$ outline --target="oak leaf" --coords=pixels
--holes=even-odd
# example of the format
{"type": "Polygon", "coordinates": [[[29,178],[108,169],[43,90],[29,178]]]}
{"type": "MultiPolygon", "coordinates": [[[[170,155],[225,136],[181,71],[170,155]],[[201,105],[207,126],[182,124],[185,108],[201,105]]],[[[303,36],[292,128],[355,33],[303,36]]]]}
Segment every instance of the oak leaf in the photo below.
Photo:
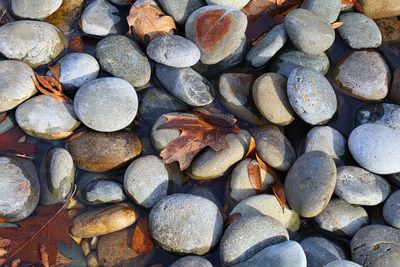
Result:
{"type": "Polygon", "coordinates": [[[175,23],[172,17],[164,14],[162,10],[147,3],[146,4],[136,5],[132,5],[129,15],[127,18],[130,30],[130,34],[134,35],[143,43],[147,45],[151,40],[160,35],[172,34],[174,29],[176,29],[175,23]]]}
{"type": "Polygon", "coordinates": [[[154,246],[148,229],[148,218],[146,217],[140,217],[134,229],[134,232],[132,238],[132,242],[131,246],[134,251],[139,254],[144,255],[148,254],[152,250],[154,246]]]}
{"type": "Polygon", "coordinates": [[[33,158],[36,153],[36,145],[22,142],[25,136],[26,136],[24,132],[16,127],[14,127],[4,133],[0,134],[0,154],[10,156],[16,156],[26,158],[33,158]]]}
{"type": "Polygon", "coordinates": [[[69,245],[72,241],[69,234],[69,227],[71,226],[71,222],[64,204],[53,204],[55,205],[38,206],[32,215],[28,218],[19,222],[18,223],[19,227],[11,228],[2,228],[1,233],[1,237],[11,241],[7,248],[7,253],[5,259],[5,263],[10,265],[15,259],[20,259],[24,262],[34,264],[38,264],[44,261],[44,264],[54,265],[57,261],[57,241],[61,241],[69,245]]]}
{"type": "Polygon", "coordinates": [[[179,162],[180,168],[182,170],[188,168],[196,154],[204,148],[208,146],[217,151],[228,147],[225,136],[230,133],[236,133],[240,130],[236,125],[236,120],[233,115],[220,113],[215,109],[198,108],[192,111],[196,116],[191,117],[178,115],[169,114],[165,115],[167,121],[159,126],[158,129],[176,129],[181,131],[180,136],[171,142],[166,148],[161,151],[160,155],[165,163],[169,164],[175,161],[179,162]]]}

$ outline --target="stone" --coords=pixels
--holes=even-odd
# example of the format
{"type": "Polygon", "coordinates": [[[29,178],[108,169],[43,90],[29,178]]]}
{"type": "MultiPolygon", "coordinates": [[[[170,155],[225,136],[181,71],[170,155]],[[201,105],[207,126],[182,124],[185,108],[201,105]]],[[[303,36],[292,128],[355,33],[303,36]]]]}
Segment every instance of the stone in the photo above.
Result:
{"type": "Polygon", "coordinates": [[[218,63],[211,66],[210,66],[202,64],[207,67],[208,66],[207,75],[211,77],[216,75],[227,70],[231,69],[236,66],[240,64],[244,59],[246,55],[248,48],[248,43],[246,37],[244,36],[241,41],[239,47],[234,50],[230,55],[218,63]]]}
{"type": "Polygon", "coordinates": [[[250,134],[245,130],[240,130],[240,132],[236,134],[233,133],[227,134],[225,138],[228,145],[228,147],[220,150],[219,151],[215,151],[209,147],[202,151],[192,162],[188,170],[187,169],[187,173],[192,179],[199,180],[207,180],[216,178],[221,176],[229,170],[229,168],[238,162],[244,157],[247,152],[250,141],[250,134]]]}
{"type": "Polygon", "coordinates": [[[63,33],[51,24],[44,22],[28,20],[20,20],[22,21],[10,22],[0,27],[0,53],[9,59],[13,59],[22,61],[28,64],[32,67],[36,67],[49,63],[59,56],[63,51],[66,45],[66,40],[63,33]]]}
{"type": "Polygon", "coordinates": [[[147,53],[150,58],[159,63],[172,67],[181,68],[186,67],[190,67],[196,64],[200,59],[200,51],[194,43],[187,39],[178,35],[162,35],[153,39],[150,43],[147,48],[147,53]]]}
{"type": "Polygon", "coordinates": [[[316,15],[311,11],[301,8],[297,8],[290,12],[285,18],[285,27],[288,37],[297,48],[307,54],[314,55],[318,55],[324,52],[333,44],[335,37],[335,33],[328,21],[316,15]]]}
{"type": "Polygon", "coordinates": [[[127,164],[140,154],[142,149],[142,144],[138,137],[133,133],[129,131],[122,131],[110,133],[104,133],[92,131],[88,131],[73,139],[67,141],[66,148],[71,154],[76,165],[81,169],[93,172],[103,172],[119,168],[127,164]]]}
{"type": "Polygon", "coordinates": [[[220,258],[222,266],[231,266],[247,260],[251,258],[256,254],[267,247],[286,241],[289,239],[288,233],[284,226],[279,222],[271,217],[263,215],[257,215],[249,217],[241,218],[230,225],[229,225],[224,234],[220,243],[220,258]]]}
{"type": "Polygon", "coordinates": [[[341,1],[339,0],[328,0],[330,1],[322,0],[305,0],[300,7],[306,9],[312,12],[316,15],[321,17],[325,19],[330,23],[332,23],[336,21],[340,12],[341,8],[341,1]]]}
{"type": "MultiPolygon", "coordinates": [[[[96,59],[90,55],[85,53],[71,53],[67,54],[56,62],[60,65],[60,81],[63,87],[63,91],[67,92],[74,91],[84,85],[84,84],[97,78],[99,74],[100,67],[96,59]]],[[[46,75],[51,76],[50,70],[46,75]]]]}
{"type": "Polygon", "coordinates": [[[189,67],[185,68],[174,68],[170,67],[160,64],[156,64],[155,73],[157,78],[160,82],[169,92],[182,101],[187,104],[195,107],[204,106],[210,104],[214,99],[214,90],[209,82],[198,73],[189,67]]]}
{"type": "Polygon", "coordinates": [[[268,186],[276,181],[273,176],[265,171],[256,160],[245,159],[236,165],[231,174],[230,185],[230,197],[235,201],[241,201],[257,194],[253,186],[250,181],[248,173],[248,169],[249,165],[258,165],[260,170],[261,186],[261,191],[265,191],[270,187],[268,186]]]}
{"type": "Polygon", "coordinates": [[[98,43],[96,47],[96,58],[98,59],[102,69],[114,76],[128,81],[133,87],[140,87],[145,85],[150,81],[151,71],[151,67],[148,59],[137,43],[125,36],[119,35],[114,35],[105,38],[98,43]]]}
{"type": "Polygon", "coordinates": [[[120,34],[124,33],[127,29],[127,23],[124,17],[123,18],[118,9],[106,0],[96,0],[90,3],[85,9],[81,17],[81,27],[82,31],[86,34],[95,36],[99,37],[103,37],[114,34],[120,34]]]}
{"type": "Polygon", "coordinates": [[[318,55],[310,55],[298,50],[292,50],[285,52],[278,55],[272,61],[270,65],[270,70],[282,75],[288,78],[291,72],[295,69],[299,67],[308,67],[314,69],[324,75],[328,73],[330,67],[330,63],[329,59],[325,53],[322,53],[318,55]]]}
{"type": "Polygon", "coordinates": [[[55,26],[63,32],[66,36],[71,37],[77,31],[76,27],[78,21],[82,14],[85,4],[85,0],[71,0],[67,1],[62,1],[61,5],[56,12],[52,13],[50,16],[45,19],[45,21],[55,26]]]}
{"type": "Polygon", "coordinates": [[[183,254],[203,255],[209,252],[218,242],[222,233],[223,222],[222,217],[216,205],[208,199],[201,197],[188,194],[174,194],[166,197],[159,201],[151,210],[149,216],[149,231],[152,237],[159,246],[165,251],[183,254]]]}
{"type": "Polygon", "coordinates": [[[400,14],[400,1],[398,0],[382,0],[378,2],[377,2],[373,0],[360,0],[360,2],[358,2],[362,5],[364,12],[364,14],[373,19],[392,17],[399,16],[400,14]]]}
{"type": "Polygon", "coordinates": [[[32,0],[28,1],[22,0],[11,0],[10,3],[11,10],[13,14],[20,18],[26,19],[41,20],[49,16],[57,10],[62,4],[62,0],[32,0]]]}
{"type": "Polygon", "coordinates": [[[251,99],[251,87],[254,80],[254,75],[246,73],[225,73],[220,76],[219,83],[219,94],[222,105],[231,113],[237,117],[258,126],[265,124],[265,122],[254,107],[253,107],[251,99]]]}
{"type": "Polygon", "coordinates": [[[206,0],[207,4],[210,5],[222,5],[232,7],[237,9],[241,9],[245,6],[251,1],[249,0],[206,0]]]}
{"type": "Polygon", "coordinates": [[[400,106],[394,104],[386,103],[377,103],[375,104],[366,104],[362,106],[356,110],[356,124],[359,125],[370,123],[386,126],[395,130],[400,131],[400,106]]]}
{"type": "Polygon", "coordinates": [[[381,45],[382,41],[382,36],[380,31],[376,23],[372,19],[368,17],[363,14],[356,12],[349,12],[341,15],[339,21],[344,23],[338,29],[339,35],[346,43],[350,48],[355,49],[371,48],[375,48],[381,45]]]}
{"type": "Polygon", "coordinates": [[[84,84],[77,92],[74,99],[74,109],[79,119],[88,127],[97,131],[106,132],[114,132],[123,129],[133,122],[137,112],[138,106],[138,100],[137,95],[133,87],[126,81],[119,78],[107,77],[97,79],[84,84]]]}
{"type": "Polygon", "coordinates": [[[356,98],[363,100],[380,100],[386,97],[388,93],[391,79],[391,73],[389,67],[382,56],[376,51],[363,50],[361,51],[354,51],[345,55],[337,64],[334,68],[333,73],[333,78],[339,89],[344,93],[356,98]]]}
{"type": "Polygon", "coordinates": [[[20,104],[34,95],[37,91],[32,79],[34,75],[32,68],[28,65],[26,63],[14,60],[4,60],[0,62],[0,77],[2,77],[0,81],[0,112],[8,111],[16,107],[20,104]]]}
{"type": "Polygon", "coordinates": [[[330,241],[325,238],[319,237],[310,237],[303,240],[300,244],[304,251],[306,255],[307,259],[307,267],[319,267],[329,263],[336,260],[345,260],[346,258],[345,254],[342,248],[330,241]]]}
{"type": "Polygon", "coordinates": [[[73,105],[61,102],[52,97],[44,95],[38,95],[26,101],[17,107],[15,114],[15,117],[18,124],[27,134],[39,138],[53,140],[63,139],[71,135],[73,132],[80,124],[74,110],[73,105]]]}
{"type": "Polygon", "coordinates": [[[312,125],[317,125],[325,123],[331,119],[337,110],[337,98],[335,92],[327,79],[317,71],[311,68],[299,67],[292,72],[288,78],[287,89],[288,98],[291,105],[294,110],[301,119],[312,125]]]}
{"type": "Polygon", "coordinates": [[[302,155],[294,162],[286,176],[284,186],[287,199],[289,206],[301,216],[307,218],[311,218],[320,214],[326,207],[335,189],[336,179],[336,167],[334,162],[326,153],[319,151],[312,151],[302,155]]]}
{"type": "Polygon", "coordinates": [[[40,205],[49,205],[59,203],[65,203],[70,197],[74,190],[75,166],[72,158],[69,152],[63,148],[55,147],[47,151],[41,162],[39,174],[40,184],[40,205]]]}
{"type": "Polygon", "coordinates": [[[284,172],[288,171],[290,167],[296,159],[296,154],[293,147],[291,143],[284,135],[278,127],[273,125],[263,126],[254,131],[254,137],[256,145],[256,150],[261,159],[269,166],[278,170],[284,172]]]}
{"type": "Polygon", "coordinates": [[[351,261],[345,260],[336,260],[334,261],[329,263],[323,266],[326,267],[362,267],[362,266],[358,264],[351,261]]]}
{"type": "Polygon", "coordinates": [[[348,236],[353,236],[358,230],[364,226],[369,224],[369,220],[368,215],[364,208],[359,206],[352,205],[348,203],[343,199],[337,198],[330,201],[328,205],[323,212],[318,215],[315,219],[319,227],[327,231],[334,232],[344,233],[348,236]]]}
{"type": "Polygon", "coordinates": [[[0,159],[0,217],[5,218],[7,222],[17,222],[26,218],[34,211],[38,204],[40,192],[40,185],[34,164],[30,161],[21,159],[17,159],[1,156],[0,159]]]}
{"type": "Polygon", "coordinates": [[[397,131],[383,125],[369,123],[356,127],[351,133],[348,142],[349,149],[356,162],[362,167],[372,172],[379,174],[391,174],[400,172],[400,137],[397,131]]]}
{"type": "Polygon", "coordinates": [[[200,49],[202,62],[209,65],[218,63],[232,54],[240,45],[247,26],[247,19],[244,13],[237,9],[230,7],[218,5],[210,5],[198,9],[191,14],[187,20],[185,27],[185,31],[186,37],[196,44],[196,46],[200,49]]]}
{"type": "Polygon", "coordinates": [[[306,153],[312,151],[322,151],[326,153],[335,160],[344,157],[346,152],[346,140],[344,136],[337,130],[329,126],[319,126],[311,129],[307,134],[305,142],[303,151],[306,153]]]}
{"type": "Polygon", "coordinates": [[[115,204],[113,205],[95,209],[83,213],[73,219],[73,224],[70,230],[72,236],[82,238],[89,238],[93,237],[107,234],[115,232],[126,228],[135,223],[139,216],[138,212],[131,206],[122,202],[121,204],[115,204]]]}
{"type": "Polygon", "coordinates": [[[180,24],[184,24],[191,13],[192,13],[196,10],[205,5],[204,0],[182,0],[178,1],[174,0],[161,0],[157,1],[159,2],[163,9],[168,15],[172,16],[175,21],[180,24]]]}
{"type": "Polygon", "coordinates": [[[275,267],[279,266],[282,267],[287,266],[306,267],[307,263],[306,256],[301,246],[297,242],[293,241],[285,241],[272,246],[266,248],[257,253],[253,257],[248,260],[233,266],[236,267],[275,267]]]}
{"type": "Polygon", "coordinates": [[[389,99],[395,103],[399,105],[400,103],[400,68],[395,70],[394,69],[393,76],[392,85],[390,91],[389,99]]]}
{"type": "Polygon", "coordinates": [[[231,210],[230,215],[236,214],[240,214],[241,218],[242,218],[260,215],[266,215],[271,217],[275,219],[281,223],[284,227],[291,231],[295,232],[299,230],[300,224],[300,220],[299,216],[295,211],[291,210],[286,206],[283,210],[277,199],[274,195],[264,194],[260,195],[252,196],[242,201],[231,210]]]}
{"type": "Polygon", "coordinates": [[[390,185],[385,179],[378,175],[370,172],[359,167],[351,166],[343,166],[338,168],[335,194],[351,204],[367,206],[373,206],[383,202],[390,194],[390,185]]]}
{"type": "Polygon", "coordinates": [[[90,205],[100,205],[114,203],[118,203],[124,201],[126,198],[123,189],[122,185],[113,181],[103,180],[95,180],[84,187],[81,191],[82,196],[86,203],[90,205]]]}
{"type": "Polygon", "coordinates": [[[396,228],[400,228],[400,211],[399,207],[400,205],[400,190],[396,190],[398,191],[393,192],[387,199],[383,207],[383,216],[386,222],[390,225],[396,228]]]}
{"type": "Polygon", "coordinates": [[[169,266],[171,267],[213,267],[213,266],[207,259],[197,256],[187,256],[182,258],[181,258],[176,261],[169,266]]]}
{"type": "Polygon", "coordinates": [[[250,63],[254,68],[259,68],[268,63],[271,58],[280,50],[287,41],[287,37],[284,24],[279,24],[273,28],[261,39],[250,49],[246,56],[246,61],[250,63]]]}
{"type": "Polygon", "coordinates": [[[400,20],[395,17],[391,17],[393,18],[380,19],[375,21],[381,33],[382,37],[382,43],[395,43],[400,41],[400,20]]]}
{"type": "Polygon", "coordinates": [[[281,75],[277,73],[266,73],[257,78],[253,85],[252,91],[253,99],[255,105],[260,113],[269,121],[276,125],[285,126],[289,124],[295,120],[294,112],[290,104],[287,96],[286,89],[287,82],[286,78],[281,75]]]}
{"type": "Polygon", "coordinates": [[[383,225],[369,225],[360,229],[352,238],[350,248],[351,248],[352,260],[357,263],[364,266],[378,267],[388,267],[397,266],[400,261],[400,230],[395,228],[383,225]]]}
{"type": "Polygon", "coordinates": [[[124,188],[129,197],[137,204],[146,208],[150,208],[167,195],[169,178],[168,172],[164,163],[157,156],[151,155],[147,155],[134,160],[127,169],[124,176],[124,188]]]}

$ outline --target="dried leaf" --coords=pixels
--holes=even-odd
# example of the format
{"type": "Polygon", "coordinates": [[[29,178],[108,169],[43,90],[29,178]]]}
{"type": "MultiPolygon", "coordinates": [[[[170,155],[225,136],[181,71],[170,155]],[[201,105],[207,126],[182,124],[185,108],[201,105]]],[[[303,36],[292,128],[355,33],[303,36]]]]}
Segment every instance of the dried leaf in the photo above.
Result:
{"type": "Polygon", "coordinates": [[[341,22],[335,22],[331,24],[332,29],[336,29],[343,25],[345,23],[341,22]]]}
{"type": "Polygon", "coordinates": [[[40,247],[40,259],[41,263],[44,267],[48,267],[50,266],[49,262],[49,258],[47,250],[47,246],[45,244],[41,244],[40,247]]]}
{"type": "Polygon", "coordinates": [[[254,163],[250,163],[248,166],[248,176],[251,184],[253,188],[256,192],[258,194],[262,192],[262,182],[261,177],[260,166],[259,165],[254,163]]]}
{"type": "MultiPolygon", "coordinates": [[[[60,75],[61,71],[60,66],[59,64],[55,64],[52,66],[48,66],[49,69],[54,78],[59,82],[60,82],[60,75]]],[[[60,86],[61,88],[61,85],[60,86]]]]}
{"type": "Polygon", "coordinates": [[[279,173],[274,169],[267,165],[260,157],[256,152],[255,155],[257,161],[260,165],[267,173],[271,175],[277,180],[279,176],[279,173]]]}
{"type": "Polygon", "coordinates": [[[51,23],[62,31],[67,35],[73,31],[74,26],[81,15],[84,5],[85,0],[70,0],[66,1],[63,1],[61,6],[55,12],[45,19],[45,21],[51,23]]]}
{"type": "Polygon", "coordinates": [[[69,142],[83,135],[84,134],[85,134],[89,131],[85,130],[82,129],[77,131],[66,139],[66,142],[69,142]]]}
{"type": "Polygon", "coordinates": [[[148,3],[140,5],[132,5],[129,15],[127,18],[130,29],[130,34],[135,35],[142,43],[147,44],[153,39],[157,36],[167,34],[171,34],[176,27],[175,23],[172,17],[165,15],[161,9],[155,7],[148,3]]]}
{"type": "Polygon", "coordinates": [[[16,127],[14,127],[4,133],[0,134],[0,154],[12,156],[15,156],[27,158],[33,158],[36,153],[36,145],[34,144],[24,143],[20,141],[26,136],[23,131],[16,127]]]}
{"type": "Polygon", "coordinates": [[[63,255],[57,250],[56,264],[54,265],[59,266],[65,266],[70,264],[74,261],[68,258],[63,255]]]}
{"type": "Polygon", "coordinates": [[[41,260],[45,258],[47,254],[49,264],[52,265],[56,263],[57,259],[57,241],[61,241],[69,245],[72,241],[69,235],[69,227],[71,226],[71,222],[64,204],[54,204],[56,205],[39,206],[30,217],[19,222],[19,227],[15,228],[2,228],[1,233],[2,237],[11,240],[11,244],[8,248],[8,253],[6,259],[6,263],[11,264],[12,261],[16,259],[20,259],[24,262],[28,262],[32,264],[38,264],[41,260]],[[43,246],[47,247],[44,251],[43,246]]]}
{"type": "MultiPolygon", "coordinates": [[[[71,101],[68,97],[63,94],[61,85],[57,78],[49,76],[42,76],[38,74],[35,71],[35,77],[32,77],[32,80],[39,91],[45,95],[52,97],[61,102],[68,103],[72,102],[71,101]]],[[[56,72],[58,68],[54,67],[56,68],[49,68],[51,72],[56,72]]],[[[55,73],[57,77],[59,78],[59,73],[55,73]]]]}
{"type": "Polygon", "coordinates": [[[239,213],[235,213],[231,215],[227,218],[226,219],[224,222],[224,226],[228,226],[228,225],[232,224],[241,218],[241,214],[239,213]]]}
{"type": "Polygon", "coordinates": [[[148,220],[147,216],[145,217],[140,217],[136,225],[133,233],[132,242],[131,246],[134,251],[139,254],[144,255],[148,254],[153,248],[154,247],[148,228],[148,220]]]}
{"type": "Polygon", "coordinates": [[[72,38],[71,39],[69,43],[68,49],[72,52],[84,52],[86,48],[81,35],[77,35],[72,38]]]}
{"type": "Polygon", "coordinates": [[[244,158],[246,158],[250,157],[255,153],[256,145],[255,140],[253,136],[251,136],[250,139],[249,147],[247,152],[244,158]]]}
{"type": "Polygon", "coordinates": [[[284,190],[284,186],[283,185],[278,183],[273,183],[275,184],[271,184],[271,189],[272,187],[273,192],[279,203],[282,208],[283,212],[286,207],[286,195],[284,190]]]}
{"type": "Polygon", "coordinates": [[[6,219],[2,217],[0,217],[0,223],[2,223],[6,222],[6,219]]]}
{"type": "Polygon", "coordinates": [[[210,109],[200,108],[193,111],[193,113],[198,117],[194,117],[175,115],[165,115],[167,121],[158,127],[158,129],[177,129],[181,131],[180,136],[171,142],[166,148],[161,151],[160,155],[166,164],[169,164],[178,160],[181,170],[188,168],[195,155],[204,148],[208,146],[217,151],[229,147],[224,137],[229,133],[236,133],[240,130],[236,125],[236,119],[231,115],[219,113],[216,109],[210,109]]]}
{"type": "Polygon", "coordinates": [[[0,116],[0,123],[1,123],[7,119],[8,114],[5,112],[3,113],[1,113],[0,116]]]}

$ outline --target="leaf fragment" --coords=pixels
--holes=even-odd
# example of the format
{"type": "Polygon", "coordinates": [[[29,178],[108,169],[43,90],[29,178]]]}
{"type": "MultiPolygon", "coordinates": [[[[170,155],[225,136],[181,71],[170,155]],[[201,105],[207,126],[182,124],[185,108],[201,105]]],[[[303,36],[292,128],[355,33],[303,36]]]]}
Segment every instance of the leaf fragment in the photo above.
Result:
{"type": "Polygon", "coordinates": [[[273,183],[275,184],[271,184],[271,187],[275,196],[279,203],[283,211],[283,212],[287,205],[286,204],[286,195],[284,190],[284,186],[282,184],[278,183],[273,183]]]}
{"type": "Polygon", "coordinates": [[[59,65],[58,67],[54,66],[56,67],[49,67],[49,68],[52,73],[54,72],[53,77],[49,76],[42,76],[35,72],[34,74],[35,76],[31,78],[33,82],[38,90],[45,95],[52,97],[58,101],[66,103],[71,103],[71,101],[68,97],[63,94],[62,89],[61,83],[59,81],[60,76],[59,69],[59,65]]]}
{"type": "Polygon", "coordinates": [[[20,141],[25,137],[25,133],[17,127],[14,127],[4,133],[0,134],[0,154],[19,157],[28,158],[33,158],[36,153],[36,145],[34,144],[24,143],[20,141]]]}
{"type": "Polygon", "coordinates": [[[251,136],[250,139],[249,147],[247,152],[245,156],[243,157],[246,158],[251,157],[255,152],[256,148],[256,145],[255,140],[253,136],[251,136]]]}
{"type": "Polygon", "coordinates": [[[262,192],[262,182],[261,177],[260,166],[256,163],[250,163],[248,166],[248,174],[249,180],[253,188],[256,192],[258,194],[262,192]]]}
{"type": "Polygon", "coordinates": [[[335,22],[331,24],[332,29],[336,29],[340,27],[345,23],[342,22],[335,22]]]}
{"type": "Polygon", "coordinates": [[[226,218],[226,220],[224,222],[224,226],[228,226],[232,224],[241,218],[241,214],[239,213],[235,213],[226,218]]]}
{"type": "Polygon", "coordinates": [[[132,238],[132,242],[131,246],[133,250],[139,254],[143,255],[147,255],[153,248],[154,247],[148,228],[148,217],[146,216],[144,217],[140,217],[135,227],[132,238]]]}

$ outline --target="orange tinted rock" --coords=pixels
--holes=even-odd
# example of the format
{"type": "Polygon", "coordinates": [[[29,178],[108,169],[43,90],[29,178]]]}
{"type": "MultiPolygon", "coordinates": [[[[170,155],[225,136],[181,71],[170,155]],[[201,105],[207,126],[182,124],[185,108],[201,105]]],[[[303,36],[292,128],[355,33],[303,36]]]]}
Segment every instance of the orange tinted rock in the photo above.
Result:
{"type": "Polygon", "coordinates": [[[365,15],[373,19],[392,17],[399,16],[400,14],[400,0],[378,0],[380,1],[374,0],[358,0],[358,1],[362,6],[364,10],[365,15]]]}

